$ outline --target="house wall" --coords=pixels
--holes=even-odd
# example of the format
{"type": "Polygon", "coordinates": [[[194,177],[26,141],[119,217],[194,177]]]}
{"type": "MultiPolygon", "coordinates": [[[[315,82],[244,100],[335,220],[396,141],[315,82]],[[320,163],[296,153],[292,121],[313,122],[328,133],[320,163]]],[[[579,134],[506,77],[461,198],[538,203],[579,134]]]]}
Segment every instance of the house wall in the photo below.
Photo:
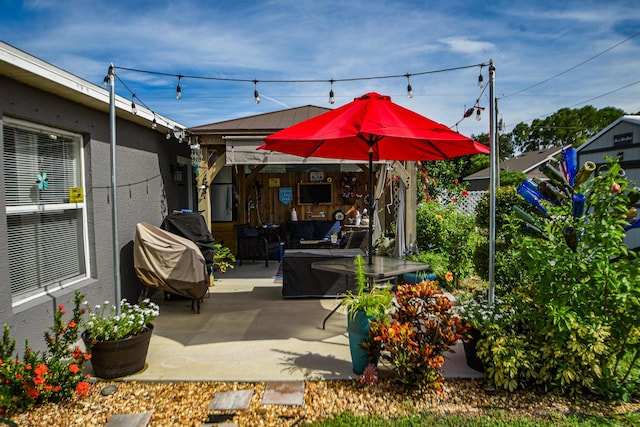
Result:
{"type": "MultiPolygon", "coordinates": [[[[66,130],[83,135],[85,167],[85,198],[88,221],[90,279],[13,308],[8,280],[0,281],[0,324],[8,324],[20,350],[26,337],[36,350],[44,348],[42,334],[52,326],[54,309],[60,304],[70,307],[75,289],[79,289],[90,304],[114,303],[115,295],[112,224],[112,203],[109,187],[111,182],[109,113],[92,109],[80,104],[42,91],[0,75],[0,118],[11,117],[66,130]]],[[[136,223],[143,221],[159,226],[167,213],[178,208],[178,188],[172,181],[170,166],[180,156],[189,156],[188,147],[173,140],[167,141],[164,134],[119,118],[116,123],[117,133],[116,163],[117,169],[118,238],[120,247],[122,296],[133,302],[137,299],[142,285],[134,274],[132,252],[136,223]]],[[[4,178],[0,173],[0,199],[2,206],[0,213],[0,277],[9,277],[7,243],[6,212],[4,178]]],[[[4,149],[0,137],[0,150],[4,149]]]]}
{"type": "MultiPolygon", "coordinates": [[[[578,160],[580,167],[587,161],[593,161],[598,166],[605,163],[607,157],[615,158],[621,156],[620,166],[625,170],[626,177],[631,185],[640,186],[640,126],[632,122],[622,121],[595,139],[578,150],[578,160]],[[614,139],[625,134],[631,134],[631,141],[627,144],[614,145],[614,139]]],[[[627,231],[627,237],[626,241],[630,248],[635,248],[640,247],[640,229],[635,229],[627,231]]]]}

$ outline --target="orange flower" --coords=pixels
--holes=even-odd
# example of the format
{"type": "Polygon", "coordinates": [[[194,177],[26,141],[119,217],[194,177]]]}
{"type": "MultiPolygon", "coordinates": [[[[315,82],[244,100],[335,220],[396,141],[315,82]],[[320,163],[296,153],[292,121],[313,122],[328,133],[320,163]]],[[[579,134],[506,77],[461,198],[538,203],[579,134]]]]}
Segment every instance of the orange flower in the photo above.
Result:
{"type": "Polygon", "coordinates": [[[611,194],[617,194],[621,192],[621,188],[619,184],[617,183],[613,183],[611,187],[611,194]]]}
{"type": "Polygon", "coordinates": [[[39,376],[41,376],[45,374],[48,370],[47,366],[46,365],[41,363],[42,364],[38,364],[38,365],[34,371],[35,374],[39,376]]]}
{"type": "Polygon", "coordinates": [[[453,276],[452,271],[451,273],[450,271],[446,273],[445,279],[449,282],[451,282],[453,280],[453,276]]]}
{"type": "Polygon", "coordinates": [[[79,372],[79,368],[78,365],[74,364],[70,364],[72,365],[69,365],[69,371],[74,374],[79,372]]]}
{"type": "Polygon", "coordinates": [[[71,319],[69,322],[68,326],[73,329],[74,328],[77,326],[77,322],[76,324],[75,320],[71,319]]]}
{"type": "Polygon", "coordinates": [[[85,395],[89,392],[90,388],[90,385],[86,382],[82,381],[78,383],[75,388],[76,392],[80,395],[85,395]]]}

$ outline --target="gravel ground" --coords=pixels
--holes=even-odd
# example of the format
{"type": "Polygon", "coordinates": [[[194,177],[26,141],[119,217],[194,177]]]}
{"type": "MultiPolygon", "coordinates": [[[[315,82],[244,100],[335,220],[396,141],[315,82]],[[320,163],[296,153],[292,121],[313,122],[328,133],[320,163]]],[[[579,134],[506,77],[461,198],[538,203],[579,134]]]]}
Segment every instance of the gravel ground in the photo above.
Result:
{"type": "Polygon", "coordinates": [[[225,415],[239,426],[279,426],[300,425],[330,417],[334,414],[349,410],[362,415],[379,415],[394,418],[414,412],[427,411],[436,414],[455,414],[465,416],[477,416],[492,410],[504,410],[513,415],[532,418],[547,418],[553,414],[572,414],[607,415],[640,411],[640,401],[629,404],[610,404],[584,399],[569,399],[551,395],[542,395],[526,392],[511,393],[505,392],[488,393],[483,390],[482,380],[446,380],[443,393],[438,393],[432,390],[403,392],[391,380],[383,380],[373,387],[366,387],[354,381],[308,381],[305,388],[305,405],[299,406],[262,405],[262,399],[265,383],[184,382],[176,383],[124,382],[97,382],[87,396],[58,404],[43,405],[27,412],[15,414],[10,418],[21,426],[103,426],[113,414],[153,412],[150,426],[199,426],[208,420],[209,415],[225,415]],[[234,413],[208,412],[207,407],[217,392],[252,389],[254,392],[250,408],[234,413]],[[113,395],[103,396],[100,391],[109,384],[116,384],[118,389],[113,395]]]}

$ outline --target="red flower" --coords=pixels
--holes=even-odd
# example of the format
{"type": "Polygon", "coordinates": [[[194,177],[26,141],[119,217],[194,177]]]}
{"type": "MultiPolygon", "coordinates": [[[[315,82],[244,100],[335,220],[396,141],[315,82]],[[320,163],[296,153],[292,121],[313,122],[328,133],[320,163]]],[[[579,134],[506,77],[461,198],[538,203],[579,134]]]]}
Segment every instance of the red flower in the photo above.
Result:
{"type": "Polygon", "coordinates": [[[55,385],[57,386],[53,387],[53,392],[59,392],[61,388],[60,385],[55,385]]]}
{"type": "Polygon", "coordinates": [[[45,374],[48,370],[47,366],[44,364],[40,363],[36,368],[34,371],[34,372],[37,376],[41,376],[45,374]]]}
{"type": "Polygon", "coordinates": [[[76,392],[80,395],[85,395],[89,392],[90,388],[90,385],[86,382],[82,381],[78,383],[75,388],[76,392]]]}
{"type": "Polygon", "coordinates": [[[37,376],[33,379],[33,383],[36,385],[40,385],[45,383],[47,381],[41,376],[37,376]]]}
{"type": "Polygon", "coordinates": [[[39,390],[35,388],[30,388],[26,393],[28,397],[34,400],[36,400],[39,396],[40,392],[39,390]]]}
{"type": "Polygon", "coordinates": [[[468,196],[468,194],[469,194],[467,190],[464,190],[460,193],[464,196],[468,196]]]}
{"type": "Polygon", "coordinates": [[[74,374],[79,372],[79,368],[78,365],[74,364],[70,364],[72,365],[69,365],[69,371],[74,374]]]}
{"type": "Polygon", "coordinates": [[[64,309],[64,305],[59,305],[58,308],[59,310],[63,310],[64,309]]]}
{"type": "Polygon", "coordinates": [[[458,200],[457,199],[454,195],[452,198],[452,202],[454,203],[458,200]]]}
{"type": "Polygon", "coordinates": [[[459,182],[459,181],[458,178],[454,179],[454,183],[456,186],[459,182]]]}
{"type": "Polygon", "coordinates": [[[76,347],[73,354],[73,358],[76,359],[82,355],[82,350],[78,347],[76,347]]]}

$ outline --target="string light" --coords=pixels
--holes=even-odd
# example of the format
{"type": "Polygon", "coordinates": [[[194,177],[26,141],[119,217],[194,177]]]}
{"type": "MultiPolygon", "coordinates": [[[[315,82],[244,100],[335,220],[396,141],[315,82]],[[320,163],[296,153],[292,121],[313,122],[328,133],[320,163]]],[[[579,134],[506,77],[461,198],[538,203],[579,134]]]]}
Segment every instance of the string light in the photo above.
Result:
{"type": "MultiPolygon", "coordinates": [[[[407,94],[408,98],[413,98],[413,92],[410,80],[411,76],[432,74],[466,69],[476,67],[480,67],[480,72],[478,78],[478,86],[483,89],[483,94],[485,87],[482,72],[482,68],[487,64],[481,63],[472,65],[412,73],[407,73],[403,75],[392,75],[323,80],[316,79],[280,80],[260,80],[260,82],[275,83],[305,83],[326,82],[330,82],[329,104],[335,104],[335,97],[333,89],[333,83],[338,82],[348,82],[366,80],[373,80],[395,78],[403,77],[407,78],[407,94]]],[[[124,70],[134,72],[166,76],[173,76],[178,78],[176,90],[176,99],[182,99],[182,91],[181,82],[182,78],[187,78],[209,80],[235,82],[254,82],[254,100],[257,105],[261,102],[257,86],[258,80],[227,78],[174,74],[137,69],[125,67],[117,67],[111,64],[108,75],[104,78],[102,86],[106,89],[111,75],[114,75],[132,95],[132,113],[137,115],[137,108],[135,102],[136,95],[131,91],[115,72],[115,69],[124,70]]],[[[471,116],[475,110],[477,120],[481,120],[481,111],[485,108],[479,106],[479,98],[473,108],[466,109],[462,119],[451,127],[456,127],[463,119],[471,116]]],[[[156,112],[151,111],[153,115],[152,130],[157,128],[156,112]]],[[[182,142],[185,134],[183,129],[180,135],[175,135],[179,142],[182,142]]],[[[168,130],[166,136],[167,140],[171,139],[171,131],[168,130]]],[[[145,108],[150,109],[138,98],[140,102],[145,108]]]]}
{"type": "Polygon", "coordinates": [[[335,102],[335,100],[333,88],[334,79],[330,80],[330,85],[329,100],[329,104],[333,105],[335,102]]]}
{"type": "Polygon", "coordinates": [[[176,89],[176,99],[179,100],[182,98],[182,94],[181,81],[182,76],[180,75],[178,75],[178,83],[176,89]]]}
{"type": "Polygon", "coordinates": [[[254,99],[256,104],[258,104],[262,101],[260,101],[259,93],[257,89],[257,80],[253,80],[254,84],[254,99]]]}

